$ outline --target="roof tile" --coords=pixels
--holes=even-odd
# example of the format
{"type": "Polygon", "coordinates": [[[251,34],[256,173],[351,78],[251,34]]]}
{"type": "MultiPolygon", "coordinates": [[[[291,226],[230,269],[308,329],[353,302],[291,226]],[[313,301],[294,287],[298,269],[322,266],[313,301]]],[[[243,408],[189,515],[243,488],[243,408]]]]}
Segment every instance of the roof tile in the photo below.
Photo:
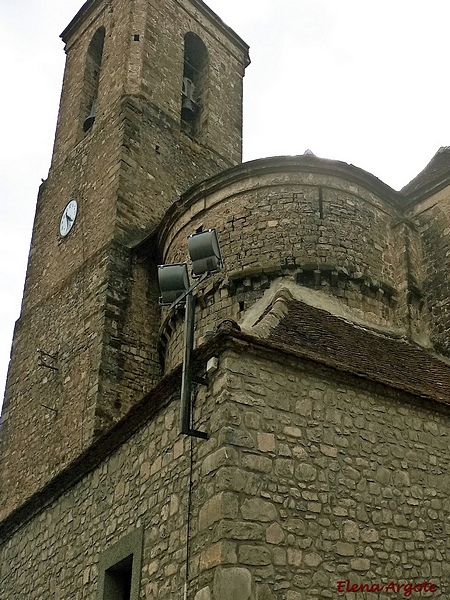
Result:
{"type": "Polygon", "coordinates": [[[387,336],[348,322],[343,319],[299,301],[293,300],[287,302],[287,310],[284,316],[270,332],[268,341],[287,350],[295,352],[347,372],[365,377],[420,396],[432,398],[450,404],[450,365],[423,348],[405,340],[387,336]]]}

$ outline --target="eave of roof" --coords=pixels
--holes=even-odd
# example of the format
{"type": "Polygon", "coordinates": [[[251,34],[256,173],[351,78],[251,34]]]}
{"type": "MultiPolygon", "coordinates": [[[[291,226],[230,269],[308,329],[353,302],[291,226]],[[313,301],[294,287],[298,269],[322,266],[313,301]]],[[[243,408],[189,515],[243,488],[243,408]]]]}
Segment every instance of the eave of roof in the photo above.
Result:
{"type": "Polygon", "coordinates": [[[450,184],[450,147],[441,147],[422,171],[402,189],[400,193],[405,197],[406,205],[414,204],[436,193],[450,184]]]}
{"type": "Polygon", "coordinates": [[[360,185],[399,209],[403,208],[404,200],[401,194],[370,173],[351,164],[340,161],[321,158],[311,154],[292,156],[280,156],[258,159],[238,164],[223,171],[191,187],[175,202],[171,205],[162,220],[159,233],[159,239],[164,239],[167,230],[194,204],[200,199],[236,182],[247,179],[260,177],[267,174],[277,173],[302,173],[327,175],[337,177],[360,185]]]}
{"type": "Polygon", "coordinates": [[[60,37],[66,45],[70,37],[84,19],[103,1],[101,0],[87,0],[81,7],[60,35],[60,37]]]}
{"type": "Polygon", "coordinates": [[[293,353],[306,359],[313,360],[346,373],[360,377],[423,398],[433,400],[446,405],[450,405],[450,364],[420,346],[403,339],[379,333],[367,328],[355,325],[341,318],[297,300],[286,298],[284,315],[272,329],[267,339],[285,353],[293,353]]]}
{"type": "MultiPolygon", "coordinates": [[[[249,47],[239,35],[235,33],[233,29],[224,23],[217,14],[208,7],[203,0],[188,0],[192,5],[200,11],[208,18],[238,47],[244,52],[245,58],[245,66],[250,65],[249,51],[249,47]]],[[[70,37],[80,24],[103,0],[87,0],[83,5],[60,35],[61,39],[67,44],[70,37]]]]}

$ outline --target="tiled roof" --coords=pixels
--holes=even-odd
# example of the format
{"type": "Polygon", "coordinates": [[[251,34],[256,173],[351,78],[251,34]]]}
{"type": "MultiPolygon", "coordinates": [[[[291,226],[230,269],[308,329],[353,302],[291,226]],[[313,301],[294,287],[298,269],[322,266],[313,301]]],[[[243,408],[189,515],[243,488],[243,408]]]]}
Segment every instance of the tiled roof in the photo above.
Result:
{"type": "Polygon", "coordinates": [[[422,397],[432,398],[441,402],[450,404],[450,365],[419,346],[403,340],[376,333],[372,330],[357,326],[329,313],[296,300],[285,300],[285,306],[280,319],[270,332],[266,340],[285,350],[317,361],[340,370],[367,378],[422,397]]]}
{"type": "Polygon", "coordinates": [[[426,189],[435,182],[437,182],[450,177],[450,147],[441,147],[436,153],[428,164],[415,178],[402,188],[401,194],[405,195],[411,195],[422,189],[426,189]]]}

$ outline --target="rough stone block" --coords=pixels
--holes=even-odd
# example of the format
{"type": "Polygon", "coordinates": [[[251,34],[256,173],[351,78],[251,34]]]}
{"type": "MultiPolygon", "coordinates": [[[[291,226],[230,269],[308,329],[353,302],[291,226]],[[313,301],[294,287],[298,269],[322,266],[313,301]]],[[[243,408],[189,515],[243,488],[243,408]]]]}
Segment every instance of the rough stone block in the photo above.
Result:
{"type": "Polygon", "coordinates": [[[229,541],[220,541],[206,548],[201,552],[199,564],[200,571],[204,571],[217,566],[226,564],[237,563],[236,545],[229,541]]]}
{"type": "Polygon", "coordinates": [[[211,590],[209,586],[203,588],[196,593],[194,599],[195,600],[211,600],[211,590]]]}
{"type": "Polygon", "coordinates": [[[257,446],[260,451],[265,452],[274,452],[276,447],[276,439],[274,433],[269,433],[261,432],[257,434],[257,446]]]}
{"type": "Polygon", "coordinates": [[[254,448],[255,443],[250,433],[242,429],[235,428],[231,427],[225,427],[220,434],[220,442],[223,444],[228,444],[248,448],[254,448]]]}
{"type": "Polygon", "coordinates": [[[336,553],[341,556],[354,556],[355,552],[355,548],[353,544],[351,544],[343,542],[337,542],[335,549],[336,549],[336,553]]]}
{"type": "Polygon", "coordinates": [[[215,534],[215,538],[219,539],[226,538],[224,539],[247,540],[262,540],[264,536],[263,526],[259,524],[245,521],[225,520],[218,524],[215,534]]]}
{"type": "Polygon", "coordinates": [[[357,523],[353,521],[344,521],[342,534],[344,539],[349,542],[355,542],[359,541],[359,528],[357,523]]]}
{"type": "Polygon", "coordinates": [[[215,470],[223,466],[229,466],[238,464],[238,455],[235,449],[227,447],[222,447],[210,455],[205,458],[202,465],[202,474],[206,475],[215,470]]]}
{"type": "Polygon", "coordinates": [[[285,535],[281,526],[277,523],[273,523],[266,529],[266,541],[271,544],[278,545],[284,541],[285,535]]]}
{"type": "Polygon", "coordinates": [[[370,561],[369,559],[359,558],[353,558],[355,559],[351,559],[350,564],[351,568],[357,571],[365,571],[369,570],[370,566],[370,561]]]}
{"type": "Polygon", "coordinates": [[[270,473],[272,470],[272,460],[268,458],[263,456],[250,454],[245,454],[242,459],[242,467],[249,469],[253,471],[257,471],[265,473],[270,473]]]}
{"type": "Polygon", "coordinates": [[[241,507],[241,513],[244,518],[249,520],[267,522],[275,521],[277,518],[277,509],[271,502],[258,498],[252,498],[245,500],[241,507]]]}
{"type": "Polygon", "coordinates": [[[271,555],[269,550],[266,546],[246,545],[245,544],[240,546],[238,550],[238,554],[239,562],[245,564],[249,565],[258,566],[269,565],[271,562],[271,555]]]}
{"type": "Polygon", "coordinates": [[[241,567],[233,567],[229,568],[220,568],[216,569],[213,588],[214,592],[214,597],[223,600],[249,600],[252,593],[252,576],[249,570],[241,567]]]}
{"type": "Polygon", "coordinates": [[[296,478],[300,480],[300,481],[309,482],[316,480],[317,476],[317,472],[316,468],[311,465],[307,463],[300,463],[295,469],[295,474],[296,478]]]}
{"type": "Polygon", "coordinates": [[[237,495],[229,492],[222,492],[205,502],[205,504],[201,507],[199,515],[199,529],[202,530],[209,527],[214,523],[225,518],[233,518],[237,516],[238,510],[238,499],[237,495]]]}

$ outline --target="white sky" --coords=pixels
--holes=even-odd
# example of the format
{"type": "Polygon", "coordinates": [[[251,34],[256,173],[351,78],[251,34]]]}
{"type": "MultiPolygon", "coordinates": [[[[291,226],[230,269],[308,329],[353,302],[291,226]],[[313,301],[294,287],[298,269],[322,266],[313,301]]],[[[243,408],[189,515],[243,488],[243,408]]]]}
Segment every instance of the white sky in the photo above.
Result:
{"type": "MultiPolygon", "coordinates": [[[[449,89],[449,54],[450,0],[266,0],[209,0],[208,5],[249,44],[252,62],[245,77],[244,115],[244,160],[279,154],[302,154],[308,147],[318,156],[346,161],[369,171],[396,189],[401,188],[423,168],[440,146],[450,145],[449,89]]],[[[0,172],[0,389],[4,387],[14,322],[18,318],[38,186],[47,175],[53,142],[65,56],[59,34],[83,4],[83,0],[0,0],[0,52],[2,68],[0,172]]]]}

